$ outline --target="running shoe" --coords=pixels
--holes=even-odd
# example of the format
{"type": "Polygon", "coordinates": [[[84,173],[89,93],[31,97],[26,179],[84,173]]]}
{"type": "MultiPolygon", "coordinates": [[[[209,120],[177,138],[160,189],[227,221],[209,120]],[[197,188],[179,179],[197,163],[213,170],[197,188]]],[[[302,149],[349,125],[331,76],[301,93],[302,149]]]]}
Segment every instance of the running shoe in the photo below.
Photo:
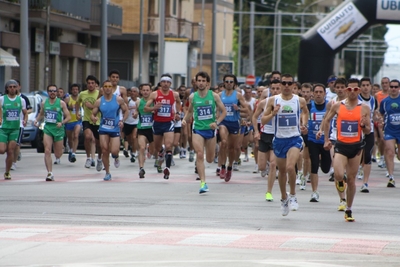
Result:
{"type": "Polygon", "coordinates": [[[306,182],[307,184],[306,179],[303,175],[301,176],[300,187],[299,186],[300,190],[306,190],[306,182]]]}
{"type": "Polygon", "coordinates": [[[16,170],[17,168],[16,163],[13,162],[10,169],[12,170],[16,170]]]}
{"type": "Polygon", "coordinates": [[[362,180],[364,177],[364,172],[362,166],[359,166],[359,168],[357,176],[358,180],[362,180]]]}
{"type": "Polygon", "coordinates": [[[299,207],[297,200],[297,199],[296,195],[289,195],[289,207],[291,211],[297,211],[299,207]]]}
{"type": "Polygon", "coordinates": [[[205,193],[209,191],[207,184],[205,182],[201,182],[199,193],[200,194],[201,194],[205,193]]]}
{"type": "Polygon", "coordinates": [[[233,164],[233,171],[239,171],[238,164],[239,163],[235,162],[233,164]]]}
{"type": "Polygon", "coordinates": [[[75,153],[72,153],[70,162],[74,163],[75,161],[76,163],[76,157],[75,153]]]}
{"type": "Polygon", "coordinates": [[[145,170],[142,168],[140,168],[139,174],[139,178],[142,178],[140,179],[145,178],[145,170]]]}
{"type": "Polygon", "coordinates": [[[190,150],[189,155],[189,162],[193,162],[194,160],[194,150],[190,150]]]}
{"type": "Polygon", "coordinates": [[[50,171],[47,175],[45,180],[48,181],[54,181],[54,176],[50,171]]]}
{"type": "Polygon", "coordinates": [[[91,167],[95,167],[95,160],[93,159],[91,159],[91,167]]]}
{"type": "Polygon", "coordinates": [[[226,173],[225,178],[225,182],[229,182],[231,178],[232,174],[232,170],[227,170],[226,173]]]}
{"type": "Polygon", "coordinates": [[[241,163],[241,159],[239,158],[237,162],[237,163],[240,167],[241,163]]]}
{"type": "Polygon", "coordinates": [[[367,193],[369,193],[368,185],[367,184],[363,184],[361,187],[360,192],[367,193]]]}
{"type": "Polygon", "coordinates": [[[110,173],[106,173],[105,177],[102,179],[105,181],[110,181],[112,178],[110,173]]]}
{"type": "Polygon", "coordinates": [[[281,208],[282,216],[287,216],[289,213],[289,200],[288,196],[285,200],[281,199],[281,208]]]}
{"type": "Polygon", "coordinates": [[[170,172],[168,167],[165,167],[163,172],[164,174],[164,179],[168,180],[169,178],[170,172]]]}
{"type": "Polygon", "coordinates": [[[221,170],[222,169],[218,168],[216,170],[216,176],[220,176],[220,172],[221,170]]]}
{"type": "Polygon", "coordinates": [[[303,172],[302,171],[298,171],[298,173],[296,177],[296,185],[300,185],[301,183],[302,178],[304,178],[303,172]]]}
{"type": "Polygon", "coordinates": [[[332,182],[334,182],[335,181],[334,176],[334,172],[333,172],[331,173],[330,173],[329,177],[329,181],[332,182]]]}
{"type": "Polygon", "coordinates": [[[60,161],[59,157],[58,160],[56,157],[56,160],[54,162],[55,165],[57,165],[61,164],[60,161]]]}
{"type": "Polygon", "coordinates": [[[339,211],[345,211],[346,209],[347,204],[346,201],[342,200],[341,200],[337,209],[339,211]]]}
{"type": "Polygon", "coordinates": [[[96,171],[97,170],[99,173],[103,168],[103,164],[101,159],[97,159],[96,171]]]}
{"type": "Polygon", "coordinates": [[[266,200],[266,201],[271,202],[273,202],[273,197],[271,193],[269,192],[267,192],[265,196],[266,200]]]}
{"type": "Polygon", "coordinates": [[[395,186],[395,180],[392,178],[390,178],[388,183],[387,186],[388,187],[394,188],[395,186]]]}
{"type": "Polygon", "coordinates": [[[389,178],[389,175],[390,177],[388,170],[386,173],[386,177],[389,178]]]}
{"type": "Polygon", "coordinates": [[[346,188],[346,183],[343,181],[336,181],[336,187],[339,192],[344,192],[346,188]]]}
{"type": "Polygon", "coordinates": [[[129,152],[128,151],[124,149],[123,151],[123,155],[127,158],[129,157],[129,152]]]}
{"type": "Polygon", "coordinates": [[[310,202],[319,202],[319,193],[316,191],[314,191],[311,195],[310,202]]]}
{"type": "Polygon", "coordinates": [[[268,174],[268,170],[266,169],[262,171],[261,172],[261,177],[263,177],[263,178],[267,176],[268,174]]]}
{"type": "Polygon", "coordinates": [[[253,172],[254,173],[258,173],[259,171],[258,165],[255,165],[253,172]]]}
{"type": "Polygon", "coordinates": [[[220,173],[219,177],[220,175],[220,179],[225,179],[226,175],[226,168],[221,168],[220,173]]]}
{"type": "Polygon", "coordinates": [[[136,159],[135,155],[131,154],[131,158],[130,159],[131,163],[133,163],[137,160],[136,159]]]}
{"type": "Polygon", "coordinates": [[[377,162],[376,157],[372,157],[371,160],[372,162],[376,163],[377,162]]]}
{"type": "Polygon", "coordinates": [[[92,160],[91,159],[87,159],[85,163],[85,168],[90,168],[92,163],[92,160]]]}
{"type": "Polygon", "coordinates": [[[244,160],[243,158],[243,162],[249,162],[249,158],[248,155],[245,155],[244,160]]]}
{"type": "Polygon", "coordinates": [[[158,173],[162,173],[163,171],[161,166],[157,166],[157,171],[158,173]]]}
{"type": "Polygon", "coordinates": [[[11,175],[8,171],[8,173],[4,173],[4,179],[7,180],[11,180],[11,175]]]}
{"type": "Polygon", "coordinates": [[[346,210],[345,213],[344,217],[346,221],[350,222],[354,222],[355,220],[353,216],[352,215],[352,211],[350,210],[346,210]]]}
{"type": "Polygon", "coordinates": [[[119,157],[114,159],[114,164],[115,168],[119,168],[120,166],[120,162],[119,157]]]}
{"type": "Polygon", "coordinates": [[[305,180],[306,178],[307,183],[311,183],[311,181],[310,174],[307,174],[305,180]]]}

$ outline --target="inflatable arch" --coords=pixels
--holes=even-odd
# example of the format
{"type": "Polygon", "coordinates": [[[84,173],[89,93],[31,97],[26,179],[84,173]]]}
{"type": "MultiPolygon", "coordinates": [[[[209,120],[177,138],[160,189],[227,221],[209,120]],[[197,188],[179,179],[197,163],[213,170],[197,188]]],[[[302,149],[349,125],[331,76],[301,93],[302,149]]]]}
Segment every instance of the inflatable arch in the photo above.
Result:
{"type": "Polygon", "coordinates": [[[298,80],[301,82],[319,82],[325,84],[327,77],[333,73],[335,54],[372,25],[381,23],[382,24],[392,23],[397,25],[400,21],[400,0],[349,0],[342,3],[336,8],[326,17],[303,35],[300,44],[298,72],[298,80]]]}

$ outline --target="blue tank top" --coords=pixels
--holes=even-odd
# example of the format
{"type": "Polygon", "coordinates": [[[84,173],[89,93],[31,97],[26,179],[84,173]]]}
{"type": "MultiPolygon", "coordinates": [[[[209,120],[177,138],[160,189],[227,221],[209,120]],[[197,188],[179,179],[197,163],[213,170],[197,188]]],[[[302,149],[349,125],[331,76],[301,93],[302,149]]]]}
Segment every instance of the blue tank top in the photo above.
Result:
{"type": "Polygon", "coordinates": [[[381,104],[380,105],[380,113],[384,115],[384,130],[385,134],[390,134],[396,136],[398,136],[400,128],[400,94],[397,98],[392,98],[389,96],[382,100],[381,104]]]}
{"type": "Polygon", "coordinates": [[[222,103],[223,103],[226,109],[227,113],[226,118],[225,116],[224,121],[239,121],[240,119],[240,112],[239,110],[235,110],[233,105],[238,103],[237,95],[237,91],[235,89],[232,94],[229,96],[226,95],[224,90],[223,92],[222,90],[221,97],[222,103]]]}
{"type": "Polygon", "coordinates": [[[323,144],[324,142],[324,137],[322,137],[318,140],[316,139],[316,135],[319,130],[324,116],[326,112],[326,106],[328,102],[326,100],[325,105],[323,110],[318,110],[315,105],[315,103],[312,99],[311,104],[311,108],[309,113],[308,128],[308,140],[318,144],[323,144]]]}
{"type": "Polygon", "coordinates": [[[119,113],[120,107],[117,100],[117,96],[113,95],[111,100],[110,101],[106,101],[103,95],[102,97],[101,97],[99,109],[102,115],[101,123],[100,124],[99,128],[99,132],[119,132],[120,130],[119,125],[118,127],[119,117],[119,113]]]}

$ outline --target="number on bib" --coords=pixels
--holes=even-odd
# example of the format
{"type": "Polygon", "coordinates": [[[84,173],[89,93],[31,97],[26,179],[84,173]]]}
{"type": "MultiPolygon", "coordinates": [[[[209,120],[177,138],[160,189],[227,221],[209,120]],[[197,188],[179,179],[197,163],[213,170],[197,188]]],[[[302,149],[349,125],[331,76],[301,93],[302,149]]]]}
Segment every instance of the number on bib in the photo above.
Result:
{"type": "Polygon", "coordinates": [[[141,115],[140,118],[141,126],[144,127],[148,127],[153,125],[153,115],[151,114],[144,114],[146,115],[141,115]]]}
{"type": "Polygon", "coordinates": [[[157,114],[158,116],[163,117],[170,117],[171,115],[171,105],[163,105],[158,109],[157,114]]]}
{"type": "Polygon", "coordinates": [[[211,119],[213,116],[212,109],[211,105],[207,105],[209,106],[203,106],[197,107],[197,110],[198,120],[202,120],[211,119]]]}
{"type": "Polygon", "coordinates": [[[45,122],[48,123],[57,123],[57,116],[58,112],[55,110],[46,110],[45,113],[45,122]]]}
{"type": "Polygon", "coordinates": [[[7,110],[6,113],[6,120],[9,121],[15,121],[20,119],[20,111],[16,109],[10,109],[12,110],[7,110]]]}

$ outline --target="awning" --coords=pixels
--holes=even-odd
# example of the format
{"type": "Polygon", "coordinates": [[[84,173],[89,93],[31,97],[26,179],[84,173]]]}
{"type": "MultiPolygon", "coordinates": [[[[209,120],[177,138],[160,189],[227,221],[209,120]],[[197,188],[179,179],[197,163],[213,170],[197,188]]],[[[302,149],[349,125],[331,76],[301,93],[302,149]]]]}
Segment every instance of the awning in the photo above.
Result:
{"type": "Polygon", "coordinates": [[[16,57],[4,50],[0,48],[0,66],[4,66],[19,67],[19,65],[17,61],[16,62],[16,57]]]}

